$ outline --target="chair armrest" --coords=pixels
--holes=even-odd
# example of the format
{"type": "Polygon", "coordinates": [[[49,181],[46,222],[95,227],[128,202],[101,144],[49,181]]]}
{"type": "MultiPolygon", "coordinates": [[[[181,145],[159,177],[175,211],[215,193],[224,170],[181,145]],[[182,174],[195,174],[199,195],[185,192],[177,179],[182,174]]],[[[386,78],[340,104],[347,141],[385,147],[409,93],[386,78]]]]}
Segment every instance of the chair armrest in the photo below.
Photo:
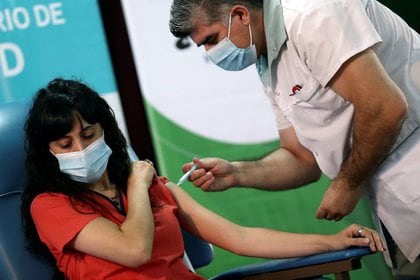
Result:
{"type": "MultiPolygon", "coordinates": [[[[259,263],[243,266],[229,270],[214,277],[210,280],[235,279],[239,279],[245,277],[264,274],[271,273],[305,267],[333,263],[345,260],[358,259],[366,255],[373,254],[368,247],[353,247],[347,249],[317,254],[299,258],[281,259],[271,260],[259,263]]],[[[337,273],[333,269],[329,272],[324,274],[337,273]]],[[[354,269],[361,268],[359,267],[361,266],[353,268],[354,269]]],[[[278,278],[282,280],[286,278],[278,278]]]]}

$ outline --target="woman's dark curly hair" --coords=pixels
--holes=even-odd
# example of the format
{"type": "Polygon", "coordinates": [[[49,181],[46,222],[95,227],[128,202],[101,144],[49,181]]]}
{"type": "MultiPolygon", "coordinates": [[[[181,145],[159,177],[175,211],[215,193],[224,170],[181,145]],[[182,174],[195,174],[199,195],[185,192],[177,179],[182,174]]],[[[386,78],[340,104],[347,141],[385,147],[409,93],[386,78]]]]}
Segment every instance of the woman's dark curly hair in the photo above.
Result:
{"type": "Polygon", "coordinates": [[[46,87],[39,90],[35,95],[25,123],[25,148],[27,153],[26,162],[26,167],[28,178],[25,190],[22,195],[22,217],[28,249],[33,252],[47,257],[55,265],[55,261],[48,249],[40,240],[30,213],[30,207],[33,200],[37,195],[46,192],[53,192],[68,195],[71,200],[86,203],[96,210],[101,210],[98,204],[84,194],[89,191],[86,184],[73,181],[65,174],[60,171],[57,159],[51,153],[49,149],[49,143],[59,139],[72,129],[75,113],[79,114],[85,121],[91,124],[99,123],[103,128],[105,141],[112,151],[107,168],[110,181],[126,193],[126,184],[130,171],[130,161],[128,156],[126,140],[119,129],[112,110],[108,104],[92,89],[80,81],[57,78],[51,81],[46,87]]]}

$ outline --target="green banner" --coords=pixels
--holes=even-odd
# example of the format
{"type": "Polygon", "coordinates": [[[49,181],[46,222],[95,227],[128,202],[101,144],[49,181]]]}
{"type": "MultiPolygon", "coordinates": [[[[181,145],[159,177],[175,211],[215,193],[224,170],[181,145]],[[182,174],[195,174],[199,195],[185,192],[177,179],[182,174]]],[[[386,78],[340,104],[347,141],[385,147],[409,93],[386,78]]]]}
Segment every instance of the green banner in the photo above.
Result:
{"type": "MultiPolygon", "coordinates": [[[[329,181],[325,176],[319,182],[294,190],[279,192],[271,192],[237,188],[222,192],[212,193],[206,193],[196,188],[189,182],[183,183],[183,188],[204,206],[236,223],[249,226],[266,227],[286,231],[304,233],[335,233],[354,223],[362,224],[374,228],[370,215],[370,209],[367,201],[361,201],[351,215],[338,222],[315,219],[315,214],[329,181]]],[[[159,166],[165,175],[175,181],[182,175],[180,166],[194,157],[222,157],[229,160],[234,160],[248,158],[257,158],[269,152],[278,146],[278,141],[271,141],[252,145],[232,144],[211,140],[184,129],[169,120],[150,106],[148,106],[148,113],[153,131],[153,138],[156,149],[159,166]]],[[[238,256],[219,248],[214,248],[215,257],[212,263],[197,271],[205,277],[209,277],[238,266],[263,261],[263,259],[251,258],[238,256]]],[[[352,279],[393,279],[380,253],[362,258],[362,269],[351,272],[352,279]]]]}

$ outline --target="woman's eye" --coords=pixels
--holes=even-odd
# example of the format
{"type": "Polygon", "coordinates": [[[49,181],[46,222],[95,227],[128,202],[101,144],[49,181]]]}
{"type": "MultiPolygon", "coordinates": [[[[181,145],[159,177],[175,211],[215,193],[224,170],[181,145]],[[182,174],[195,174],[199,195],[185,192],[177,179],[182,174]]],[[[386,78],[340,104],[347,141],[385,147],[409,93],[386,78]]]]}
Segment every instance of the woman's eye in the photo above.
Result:
{"type": "Polygon", "coordinates": [[[88,135],[84,135],[83,138],[86,139],[90,139],[94,137],[94,134],[90,134],[88,135]]]}
{"type": "Polygon", "coordinates": [[[71,144],[69,143],[65,144],[61,144],[60,147],[61,149],[65,149],[70,148],[71,144]]]}

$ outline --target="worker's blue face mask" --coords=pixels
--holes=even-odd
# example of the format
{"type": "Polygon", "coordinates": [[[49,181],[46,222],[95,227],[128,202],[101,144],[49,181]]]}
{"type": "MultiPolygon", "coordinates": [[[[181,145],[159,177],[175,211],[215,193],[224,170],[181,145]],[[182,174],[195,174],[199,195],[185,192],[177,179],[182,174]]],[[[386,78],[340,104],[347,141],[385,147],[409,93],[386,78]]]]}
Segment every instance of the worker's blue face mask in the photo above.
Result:
{"type": "Polygon", "coordinates": [[[233,44],[234,43],[230,40],[231,20],[231,13],[229,17],[228,36],[219,42],[213,47],[208,50],[207,53],[208,58],[215,64],[223,69],[230,71],[237,71],[242,70],[249,66],[257,62],[257,56],[255,44],[252,44],[252,36],[251,27],[249,24],[250,42],[250,46],[246,48],[239,48],[233,44]]]}
{"type": "Polygon", "coordinates": [[[85,183],[93,183],[97,182],[106,170],[109,158],[112,152],[108,145],[104,142],[104,136],[102,136],[81,151],[58,154],[53,154],[58,160],[60,170],[69,176],[74,181],[85,183]]]}

